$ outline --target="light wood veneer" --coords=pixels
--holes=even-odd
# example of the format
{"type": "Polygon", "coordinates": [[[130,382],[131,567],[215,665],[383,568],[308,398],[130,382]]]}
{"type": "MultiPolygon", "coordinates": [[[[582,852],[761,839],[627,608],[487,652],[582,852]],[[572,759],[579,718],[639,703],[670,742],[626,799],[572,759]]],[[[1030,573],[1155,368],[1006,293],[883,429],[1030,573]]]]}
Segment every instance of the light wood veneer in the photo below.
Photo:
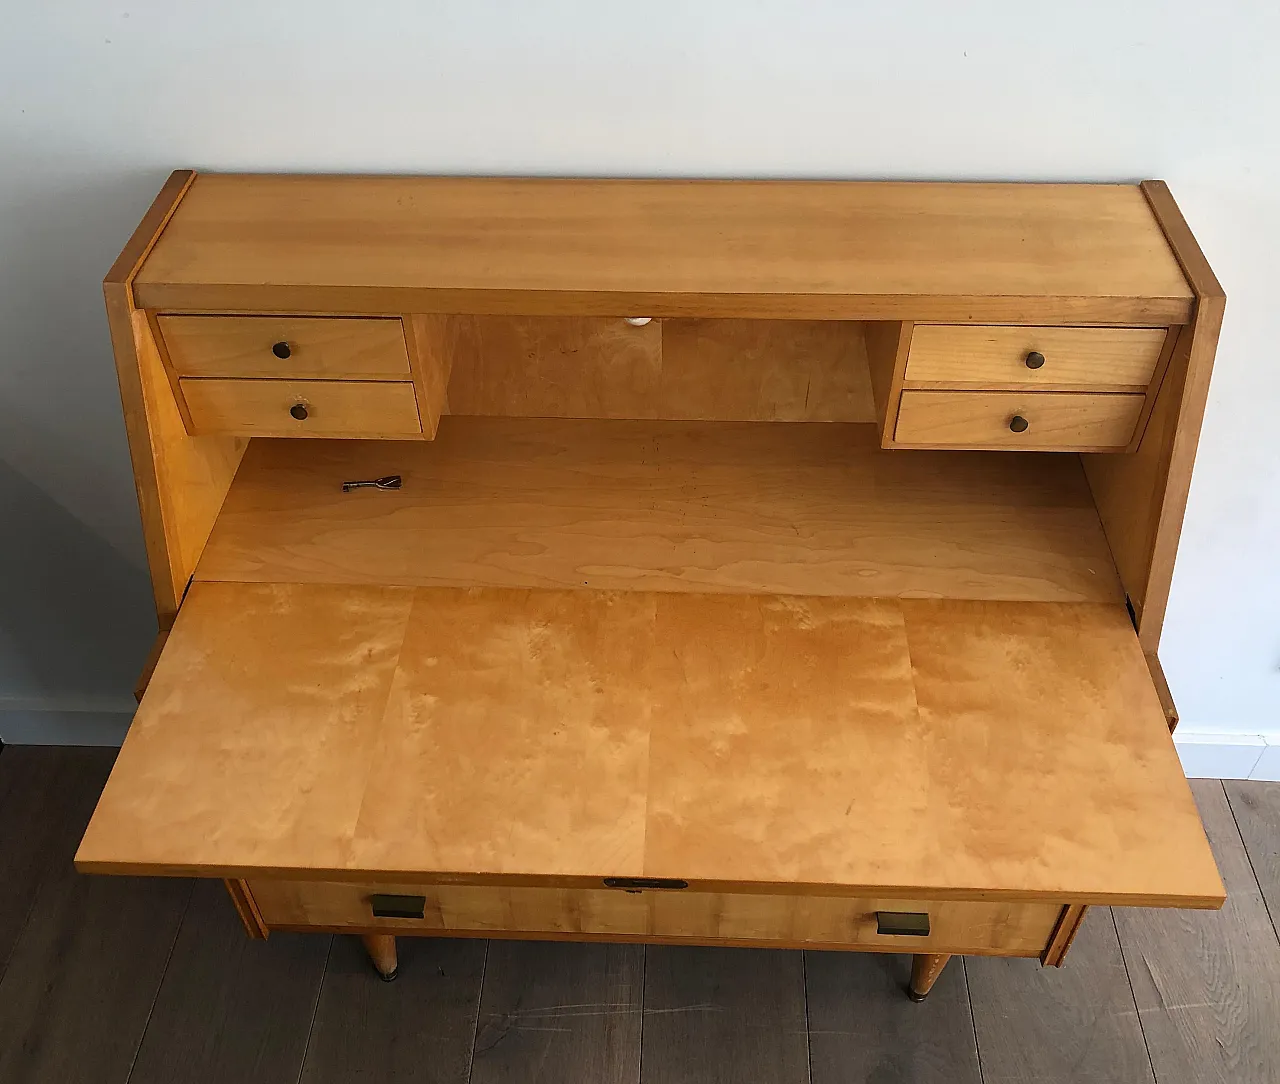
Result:
{"type": "Polygon", "coordinates": [[[372,442],[254,442],[230,492],[196,575],[201,580],[673,590],[1120,602],[1124,599],[1077,459],[1064,456],[992,456],[969,452],[885,452],[872,425],[561,421],[448,417],[431,444],[372,442]],[[405,485],[397,492],[341,492],[340,481],[401,473],[405,485]]]}
{"type": "Polygon", "coordinates": [[[1218,905],[1222,890],[1143,658],[1123,608],[1118,605],[813,598],[763,596],[197,583],[191,589],[76,859],[82,870],[402,882],[406,879],[596,887],[607,876],[677,877],[703,891],[734,888],[886,898],[1218,905]]]}
{"type": "Polygon", "coordinates": [[[358,931],[385,978],[394,972],[396,932],[441,932],[885,948],[906,938],[867,930],[879,905],[928,910],[934,928],[917,950],[911,990],[922,997],[953,952],[1033,954],[1060,965],[1089,903],[1216,907],[1223,892],[1167,733],[1177,717],[1155,653],[1223,305],[1222,291],[1165,186],[201,176],[171,176],[103,284],[162,635],[140,711],[77,858],[88,871],[222,875],[252,937],[283,926],[358,931]],[[432,907],[418,920],[373,917],[367,898],[379,885],[416,890],[432,907]],[[341,494],[341,482],[401,473],[403,490],[341,494]],[[679,879],[685,890],[618,892],[617,876],[679,879]],[[272,440],[321,432],[368,440],[272,440]],[[991,455],[976,448],[1087,452],[991,455]]]}
{"type": "Polygon", "coordinates": [[[407,379],[411,372],[400,319],[339,319],[324,317],[159,315],[157,324],[174,371],[180,376],[339,379],[407,379]],[[290,352],[287,358],[279,358],[272,348],[283,342],[290,352]]]}
{"type": "Polygon", "coordinates": [[[192,429],[197,434],[224,433],[252,436],[301,437],[360,437],[405,438],[423,433],[412,382],[184,378],[178,382],[191,419],[192,429]],[[298,406],[305,411],[300,419],[291,412],[298,406]]]}
{"type": "Polygon", "coordinates": [[[904,447],[939,448],[967,447],[1000,450],[1050,451],[1122,450],[1132,438],[1145,401],[1140,394],[1090,394],[1074,392],[917,391],[903,390],[894,435],[894,445],[904,447]],[[1019,416],[1028,424],[1022,432],[1013,431],[1010,421],[1019,416]]]}
{"type": "Polygon", "coordinates": [[[919,389],[1037,389],[1049,391],[1147,391],[1169,333],[1166,328],[982,327],[916,324],[914,328],[905,373],[905,387],[919,389]],[[1025,359],[1034,351],[1045,358],[1039,368],[1029,368],[1025,359]]]}
{"type": "Polygon", "coordinates": [[[449,395],[450,412],[463,415],[626,419],[872,422],[875,416],[861,324],[843,321],[757,320],[657,320],[636,328],[620,318],[459,317],[459,343],[449,395]]]}
{"type": "Polygon", "coordinates": [[[1002,955],[1040,956],[1059,922],[1063,908],[1054,904],[852,898],[840,896],[713,893],[690,890],[643,890],[432,884],[366,884],[258,879],[248,885],[265,922],[273,929],[377,930],[393,934],[500,935],[515,930],[548,937],[781,945],[893,952],[979,952],[1002,955]],[[385,892],[423,898],[423,919],[375,917],[371,897],[385,892]],[[924,936],[878,933],[877,912],[906,912],[929,915],[930,933],[924,936]]]}
{"type": "Polygon", "coordinates": [[[152,309],[377,313],[502,313],[516,315],[744,317],[1050,323],[1156,324],[1184,322],[1192,309],[1191,291],[1137,187],[1124,185],[866,183],[204,175],[192,187],[133,283],[139,304],[152,309]]]}

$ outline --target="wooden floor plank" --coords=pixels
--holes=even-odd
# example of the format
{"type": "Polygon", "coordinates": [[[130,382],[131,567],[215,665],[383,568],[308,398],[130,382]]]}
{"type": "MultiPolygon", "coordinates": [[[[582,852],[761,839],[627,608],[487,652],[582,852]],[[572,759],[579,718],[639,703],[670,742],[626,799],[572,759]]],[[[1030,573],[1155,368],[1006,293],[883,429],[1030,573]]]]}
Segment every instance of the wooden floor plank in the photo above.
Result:
{"type": "Polygon", "coordinates": [[[802,953],[773,950],[648,946],[646,954],[641,1080],[646,1084],[798,1084],[809,1081],[802,953]]]}
{"type": "Polygon", "coordinates": [[[56,1081],[60,1084],[125,1084],[159,988],[191,890],[190,881],[81,876],[71,865],[76,839],[86,822],[96,788],[88,785],[81,791],[49,795],[47,810],[65,799],[80,813],[78,827],[57,843],[9,959],[0,990],[0,1082],[56,1081]]]}
{"type": "Polygon", "coordinates": [[[636,1084],[639,1079],[641,1052],[641,1007],[643,992],[644,946],[636,944],[585,944],[496,940],[489,946],[471,1079],[472,1084],[561,1084],[573,1081],[589,1081],[593,1084],[636,1084]]]}
{"type": "Polygon", "coordinates": [[[470,1067],[487,941],[479,939],[399,938],[399,978],[390,984],[378,979],[357,937],[335,936],[330,952],[299,1084],[347,1084],[355,1079],[387,1084],[412,1081],[416,1084],[466,1084],[470,1067]]]}
{"type": "Polygon", "coordinates": [[[1079,1084],[1149,1084],[1154,1079],[1111,915],[1106,907],[1090,909],[1062,969],[1041,967],[1035,960],[968,957],[964,959],[984,1084],[1079,1084]]]}
{"type": "Polygon", "coordinates": [[[197,882],[128,1084],[199,1084],[296,1082],[301,1067],[329,947],[327,935],[273,934],[268,941],[250,941],[220,881],[197,882]]]}
{"type": "Polygon", "coordinates": [[[1229,895],[1222,912],[1200,912],[1116,909],[1116,917],[1122,946],[1158,1084],[1271,1084],[1280,1079],[1280,946],[1220,781],[1198,780],[1192,786],[1229,895]]]}
{"type": "Polygon", "coordinates": [[[1280,783],[1254,780],[1224,780],[1226,793],[1252,867],[1275,929],[1280,932],[1280,783]]]}
{"type": "Polygon", "coordinates": [[[24,925],[36,893],[50,871],[66,869],[115,758],[115,750],[94,748],[9,746],[0,751],[0,957],[0,977],[24,925]]]}
{"type": "Polygon", "coordinates": [[[900,1081],[915,1084],[980,1084],[981,1079],[964,970],[959,959],[951,960],[924,1003],[913,1003],[904,993],[910,975],[911,957],[907,955],[806,951],[805,968],[812,1084],[844,1084],[849,1081],[900,1081]]]}

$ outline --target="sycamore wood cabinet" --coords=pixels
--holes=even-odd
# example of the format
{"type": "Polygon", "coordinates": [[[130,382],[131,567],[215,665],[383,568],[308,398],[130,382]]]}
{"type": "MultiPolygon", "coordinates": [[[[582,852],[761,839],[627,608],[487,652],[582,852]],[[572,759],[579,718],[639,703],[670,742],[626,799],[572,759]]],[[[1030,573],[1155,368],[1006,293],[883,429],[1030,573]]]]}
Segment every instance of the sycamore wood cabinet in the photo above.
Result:
{"type": "Polygon", "coordinates": [[[802,946],[915,953],[911,994],[924,997],[950,953],[1029,956],[1060,965],[1088,904],[1217,908],[1225,895],[1169,735],[1176,716],[1155,655],[1225,298],[1164,184],[1099,185],[689,182],[202,175],[172,175],[105,282],[106,298],[161,628],[138,713],[76,858],[85,872],[222,877],[251,937],[286,928],[361,934],[381,975],[394,975],[396,936],[433,934],[802,946]]]}

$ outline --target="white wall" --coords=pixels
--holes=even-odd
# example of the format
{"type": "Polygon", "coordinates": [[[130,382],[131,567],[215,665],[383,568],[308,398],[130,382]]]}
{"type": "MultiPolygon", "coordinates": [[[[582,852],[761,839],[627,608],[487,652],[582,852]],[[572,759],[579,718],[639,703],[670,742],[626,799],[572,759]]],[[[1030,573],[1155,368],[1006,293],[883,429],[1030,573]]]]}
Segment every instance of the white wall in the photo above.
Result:
{"type": "Polygon", "coordinates": [[[1228,291],[1228,311],[1162,653],[1187,731],[1280,737],[1280,422],[1280,381],[1271,298],[1280,294],[1280,102],[1280,8],[1268,2],[1159,0],[828,3],[735,0],[617,5],[594,2],[337,3],[332,0],[228,0],[215,4],[59,1],[6,6],[0,38],[0,469],[0,670],[0,734],[35,736],[85,720],[108,736],[150,635],[141,545],[98,282],[166,174],[176,166],[217,169],[765,176],[1129,180],[1155,176],[1168,180],[1228,291]],[[74,584],[49,597],[51,552],[76,565],[74,584]]]}

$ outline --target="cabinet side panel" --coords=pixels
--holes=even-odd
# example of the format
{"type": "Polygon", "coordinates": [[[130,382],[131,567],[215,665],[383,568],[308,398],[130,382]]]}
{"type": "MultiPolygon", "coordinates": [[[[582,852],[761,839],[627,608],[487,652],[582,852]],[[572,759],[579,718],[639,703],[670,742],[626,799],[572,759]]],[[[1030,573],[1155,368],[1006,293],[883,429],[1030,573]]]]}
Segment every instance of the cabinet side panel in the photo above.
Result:
{"type": "Polygon", "coordinates": [[[187,170],[173,173],[104,281],[104,294],[158,618],[162,630],[170,625],[247,442],[233,437],[188,437],[146,315],[134,307],[130,283],[195,176],[187,170]]]}
{"type": "Polygon", "coordinates": [[[865,339],[871,385],[873,390],[876,421],[879,427],[882,447],[890,447],[893,443],[907,355],[913,334],[913,323],[869,322],[865,326],[865,339]]]}
{"type": "Polygon", "coordinates": [[[268,930],[260,913],[248,882],[238,879],[224,879],[224,885],[249,938],[253,940],[265,940],[268,936],[268,930]]]}
{"type": "Polygon", "coordinates": [[[1145,182],[1142,189],[1197,298],[1193,319],[1180,334],[1139,448],[1131,455],[1087,455],[1082,457],[1118,570],[1138,618],[1139,637],[1145,651],[1154,652],[1158,646],[1190,484],[1191,473],[1207,398],[1208,386],[1225,306],[1225,295],[1164,182],[1145,182]]]}
{"type": "Polygon", "coordinates": [[[422,431],[428,439],[434,439],[441,415],[448,411],[447,392],[463,318],[427,314],[407,315],[403,318],[403,328],[408,345],[422,431]]]}

